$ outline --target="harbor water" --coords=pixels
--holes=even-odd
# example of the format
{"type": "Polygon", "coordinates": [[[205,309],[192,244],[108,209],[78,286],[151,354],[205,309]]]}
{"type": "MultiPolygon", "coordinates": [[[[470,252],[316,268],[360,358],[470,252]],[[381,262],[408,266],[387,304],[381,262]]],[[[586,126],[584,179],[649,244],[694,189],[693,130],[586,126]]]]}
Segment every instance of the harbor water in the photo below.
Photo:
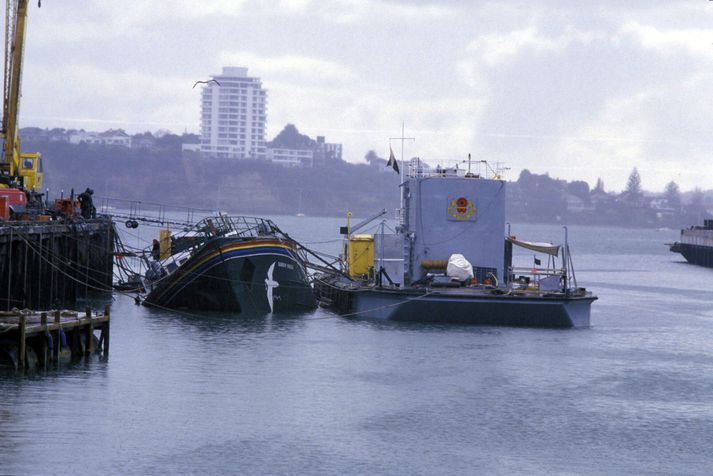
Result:
{"type": "MultiPolygon", "coordinates": [[[[613,473],[710,474],[713,457],[713,270],[689,265],[663,245],[676,239],[679,231],[583,227],[569,227],[569,239],[579,282],[600,297],[592,306],[592,328],[575,330],[530,329],[394,323],[342,318],[324,309],[289,315],[241,316],[171,312],[136,306],[130,296],[113,296],[111,353],[107,363],[94,359],[26,376],[0,373],[0,474],[609,474],[613,473]]],[[[341,219],[274,217],[276,223],[293,237],[323,251],[337,252],[340,243],[324,241],[336,236],[341,219]]],[[[560,241],[563,235],[562,227],[512,224],[513,235],[535,241],[560,241]]],[[[532,253],[517,257],[532,264],[532,253]]],[[[144,238],[124,236],[133,245],[144,238]]]]}

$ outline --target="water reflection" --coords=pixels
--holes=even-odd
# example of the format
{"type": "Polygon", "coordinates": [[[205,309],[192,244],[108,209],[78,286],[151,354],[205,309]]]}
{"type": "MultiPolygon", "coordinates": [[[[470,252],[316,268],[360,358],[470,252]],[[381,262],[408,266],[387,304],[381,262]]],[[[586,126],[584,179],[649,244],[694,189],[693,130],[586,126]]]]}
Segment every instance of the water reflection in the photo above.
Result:
{"type": "Polygon", "coordinates": [[[185,332],[218,333],[254,333],[258,334],[271,333],[281,333],[293,331],[303,324],[302,320],[313,315],[312,311],[306,312],[254,314],[246,313],[205,312],[197,311],[186,312],[179,310],[167,310],[144,307],[140,312],[146,319],[152,319],[154,324],[161,327],[170,326],[185,332]]]}

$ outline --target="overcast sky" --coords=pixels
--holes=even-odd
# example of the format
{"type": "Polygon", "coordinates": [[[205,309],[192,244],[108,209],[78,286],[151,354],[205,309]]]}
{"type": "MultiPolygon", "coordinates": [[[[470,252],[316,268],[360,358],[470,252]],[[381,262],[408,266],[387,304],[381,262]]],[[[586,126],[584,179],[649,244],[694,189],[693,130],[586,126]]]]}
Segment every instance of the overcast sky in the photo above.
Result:
{"type": "Polygon", "coordinates": [[[523,168],[565,179],[604,180],[606,190],[622,190],[632,169],[638,167],[645,190],[661,190],[672,178],[685,190],[695,187],[713,188],[713,3],[705,0],[675,1],[524,1],[520,2],[328,0],[133,0],[126,2],[99,0],[43,0],[41,9],[31,0],[21,112],[21,126],[80,128],[95,130],[120,127],[131,133],[167,129],[177,133],[199,131],[200,88],[191,89],[194,82],[220,72],[223,66],[246,66],[268,91],[268,141],[289,122],[311,136],[325,135],[328,141],[343,143],[345,160],[360,162],[370,148],[388,157],[389,137],[400,136],[402,121],[415,142],[406,142],[405,156],[417,155],[432,163],[468,156],[506,163],[513,181],[523,168]]]}

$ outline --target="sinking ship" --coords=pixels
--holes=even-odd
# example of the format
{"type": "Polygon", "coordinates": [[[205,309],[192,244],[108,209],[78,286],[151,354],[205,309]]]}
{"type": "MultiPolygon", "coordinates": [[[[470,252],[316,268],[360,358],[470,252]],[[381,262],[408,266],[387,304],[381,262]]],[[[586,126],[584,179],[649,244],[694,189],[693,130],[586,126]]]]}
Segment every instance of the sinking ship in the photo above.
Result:
{"type": "Polygon", "coordinates": [[[565,243],[561,245],[524,241],[506,233],[505,209],[506,183],[493,169],[490,178],[458,167],[430,170],[419,159],[413,159],[404,170],[401,182],[402,206],[398,211],[397,227],[388,232],[385,219],[374,234],[358,234],[366,225],[386,215],[385,211],[352,227],[349,222],[341,231],[344,236],[340,272],[325,272],[318,275],[314,283],[317,296],[323,306],[331,307],[346,316],[407,321],[442,322],[486,325],[561,328],[590,327],[590,305],[598,298],[589,291],[577,285],[565,231],[565,243]],[[513,246],[523,247],[547,256],[546,266],[538,259],[533,267],[513,267],[513,246]]]}
{"type": "Polygon", "coordinates": [[[316,302],[305,265],[306,261],[298,244],[281,231],[272,221],[261,218],[220,214],[204,219],[176,236],[167,229],[161,231],[160,239],[141,254],[147,266],[141,281],[146,294],[143,303],[148,306],[172,309],[184,309],[256,314],[261,313],[297,311],[316,308],[316,302]]]}

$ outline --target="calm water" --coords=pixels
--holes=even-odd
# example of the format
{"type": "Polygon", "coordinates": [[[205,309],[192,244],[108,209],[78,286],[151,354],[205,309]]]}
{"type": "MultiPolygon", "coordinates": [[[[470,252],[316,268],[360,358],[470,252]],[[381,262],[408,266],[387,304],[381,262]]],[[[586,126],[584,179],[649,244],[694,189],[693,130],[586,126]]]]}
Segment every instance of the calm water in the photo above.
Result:
{"type": "MultiPolygon", "coordinates": [[[[113,307],[111,354],[108,362],[91,361],[30,377],[0,376],[0,474],[365,474],[376,473],[403,474],[664,473],[711,474],[713,454],[713,271],[688,265],[663,245],[675,239],[679,232],[578,227],[569,230],[579,282],[600,295],[592,310],[592,328],[583,330],[544,330],[400,324],[347,320],[324,310],[301,314],[237,318],[222,315],[190,316],[136,307],[131,299],[116,295],[113,307]]],[[[278,224],[299,239],[312,243],[336,235],[338,220],[277,217],[278,224]]],[[[563,232],[559,226],[513,226],[518,238],[560,241],[563,232]]],[[[336,252],[337,243],[320,243],[313,246],[336,252]]]]}

